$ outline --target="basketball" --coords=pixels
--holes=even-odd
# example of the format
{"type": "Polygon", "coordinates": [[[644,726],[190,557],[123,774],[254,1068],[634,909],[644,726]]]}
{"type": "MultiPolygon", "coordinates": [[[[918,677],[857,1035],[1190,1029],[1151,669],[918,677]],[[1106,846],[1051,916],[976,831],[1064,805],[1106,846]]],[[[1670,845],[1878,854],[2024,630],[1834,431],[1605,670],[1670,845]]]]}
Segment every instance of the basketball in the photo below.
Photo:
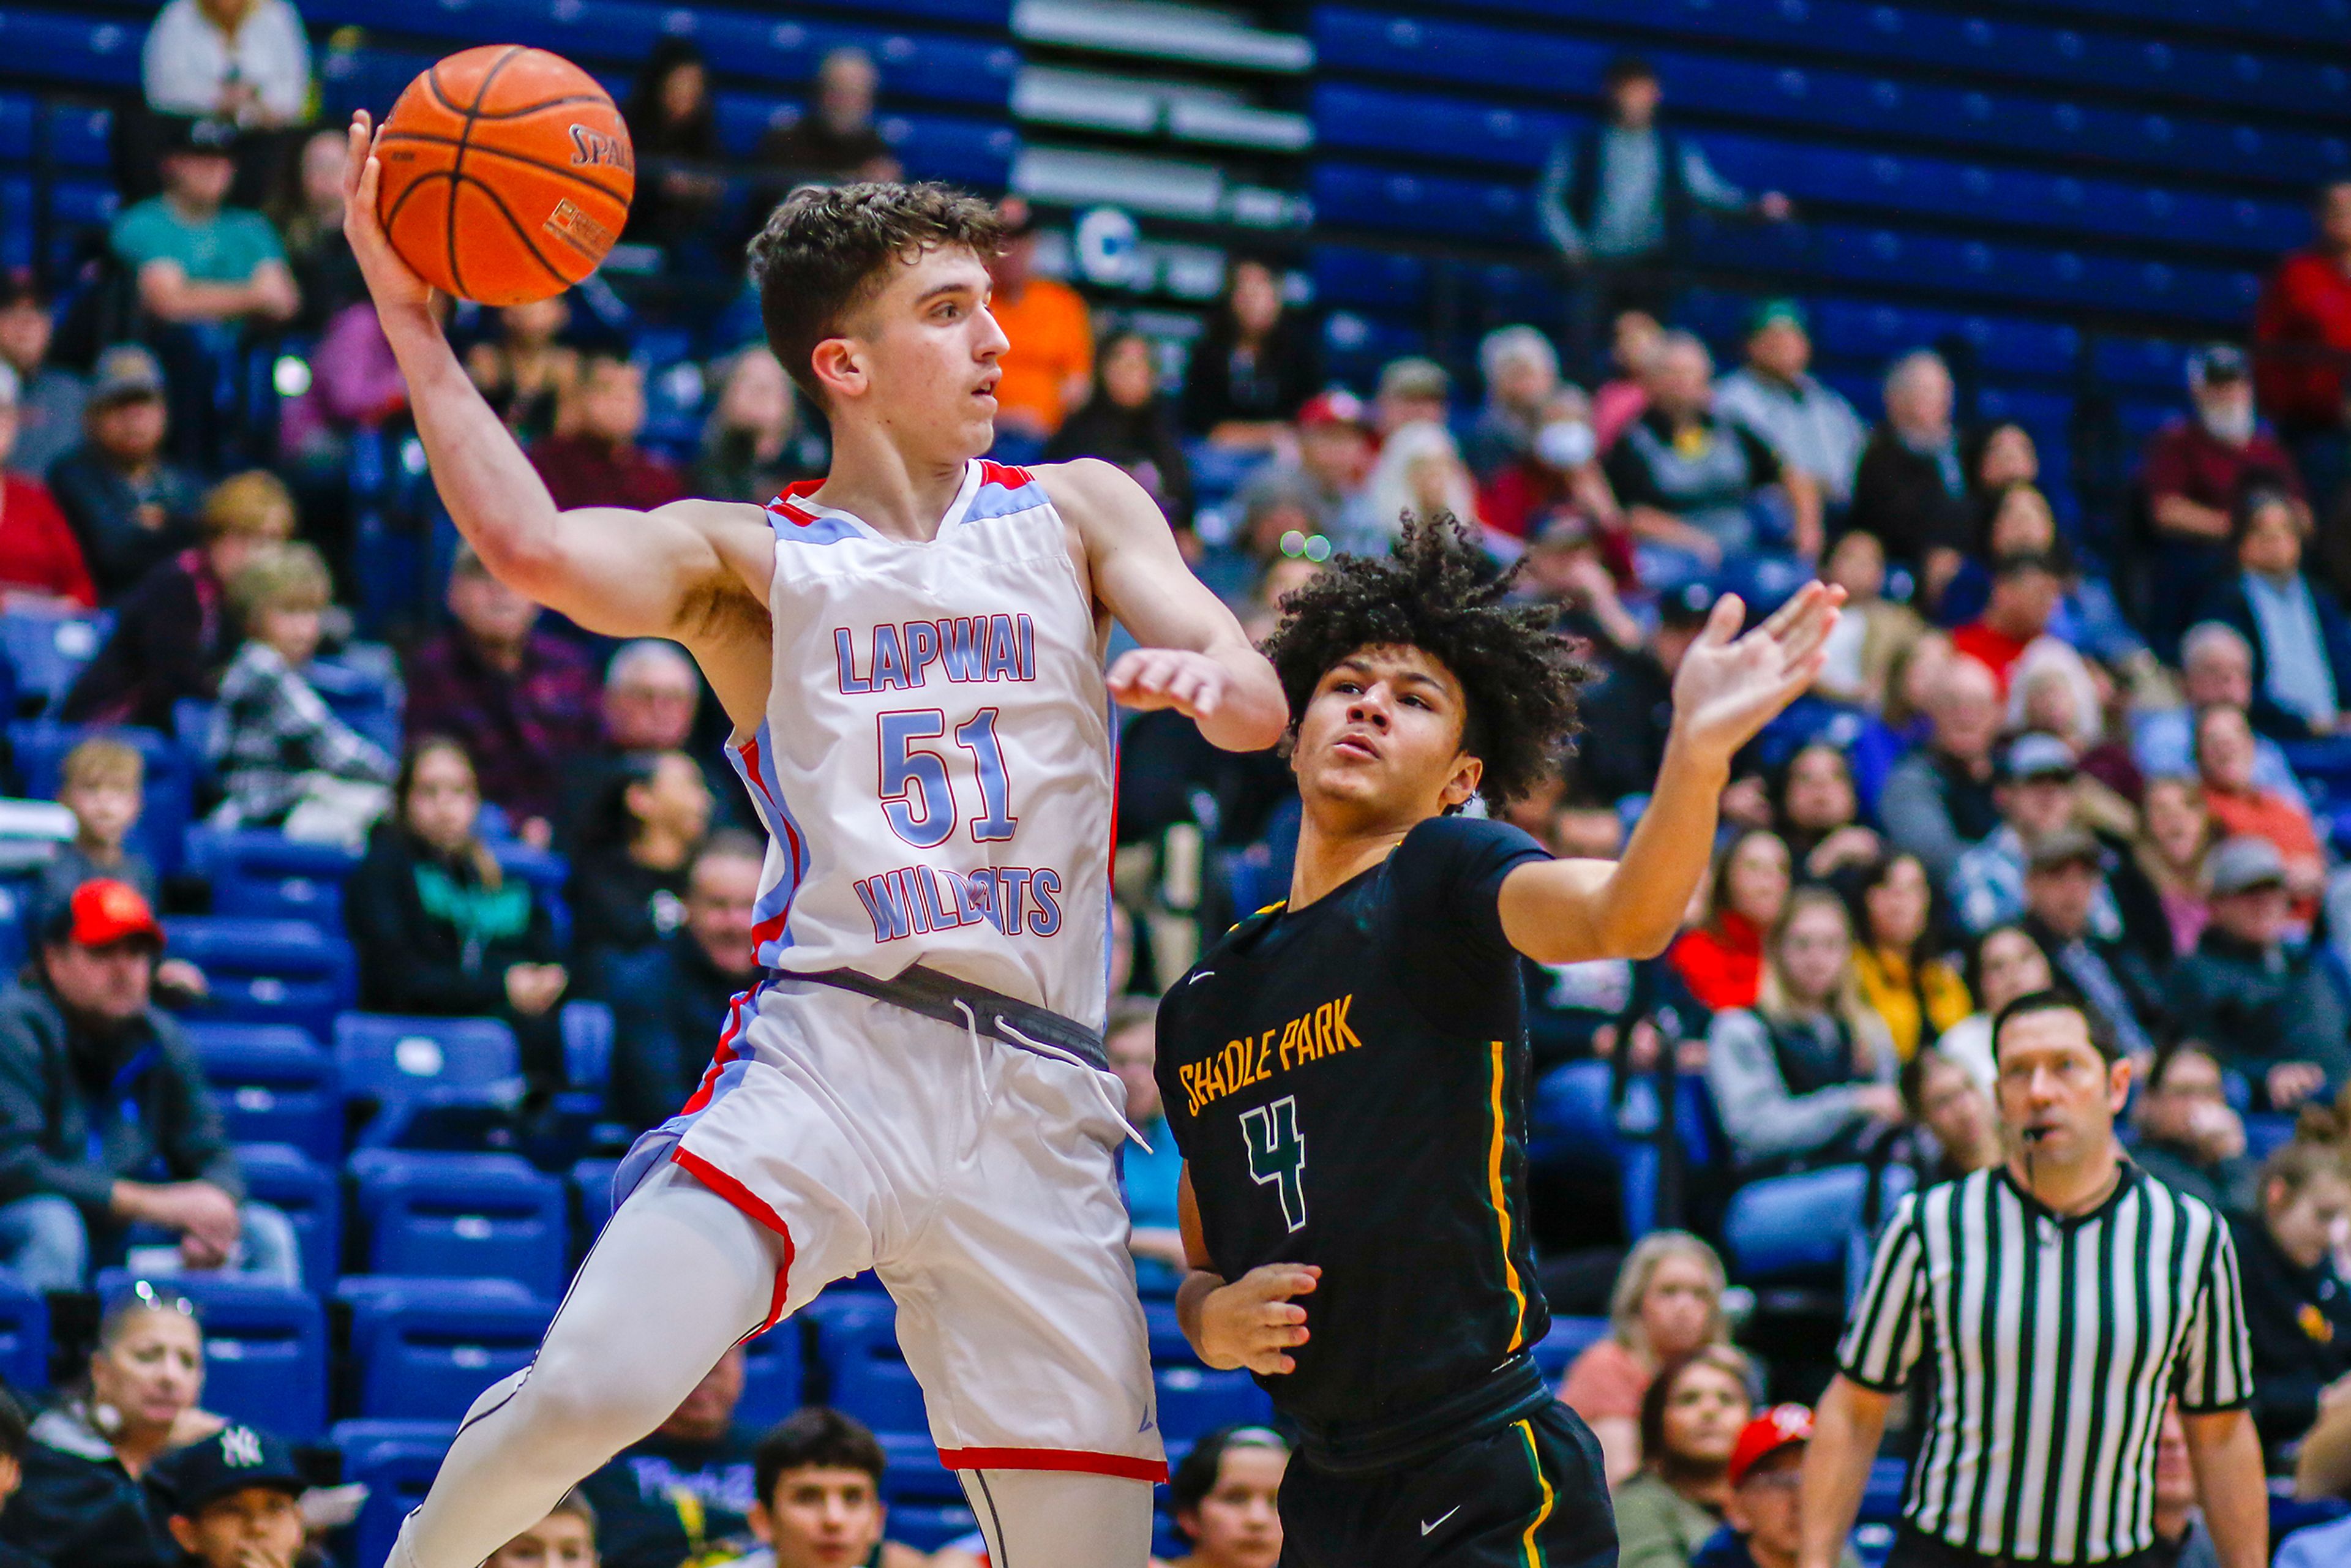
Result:
{"type": "Polygon", "coordinates": [[[383,123],[377,145],[381,166],[378,213],[394,250],[434,288],[491,307],[516,305],[554,296],[583,279],[601,262],[622,229],[634,188],[633,155],[626,124],[607,90],[583,69],[558,55],[528,47],[491,45],[470,48],[442,59],[409,83],[383,123]]]}

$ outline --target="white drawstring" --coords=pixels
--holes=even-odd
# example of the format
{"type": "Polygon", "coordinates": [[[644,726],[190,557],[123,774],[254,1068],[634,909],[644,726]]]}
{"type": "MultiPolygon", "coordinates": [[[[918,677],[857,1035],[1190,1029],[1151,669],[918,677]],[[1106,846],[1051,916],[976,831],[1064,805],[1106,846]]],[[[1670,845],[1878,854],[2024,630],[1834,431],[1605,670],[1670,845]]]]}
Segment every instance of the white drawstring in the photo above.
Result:
{"type": "Polygon", "coordinates": [[[1030,1037],[1000,1016],[996,1020],[998,1029],[1029,1049],[1040,1054],[1085,1070],[1088,1082],[1099,1101],[1124,1130],[1128,1137],[1149,1153],[1154,1152],[1148,1143],[1112,1100],[1101,1080],[1103,1074],[1091,1063],[1074,1053],[1030,1037]]]}
{"type": "Polygon", "coordinates": [[[967,1037],[972,1046],[982,1097],[989,1111],[993,1111],[993,1094],[988,1082],[987,1061],[987,1049],[978,1027],[976,1011],[968,1002],[960,997],[951,998],[952,1005],[962,1012],[966,1019],[967,1037]]]}

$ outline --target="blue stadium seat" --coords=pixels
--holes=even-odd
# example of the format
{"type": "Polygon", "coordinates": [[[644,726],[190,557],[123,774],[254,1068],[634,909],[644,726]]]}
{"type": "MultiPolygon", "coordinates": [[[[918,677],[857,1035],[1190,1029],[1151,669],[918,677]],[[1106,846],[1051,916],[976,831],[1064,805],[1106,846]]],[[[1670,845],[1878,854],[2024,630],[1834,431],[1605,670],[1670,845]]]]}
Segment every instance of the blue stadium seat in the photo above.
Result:
{"type": "Polygon", "coordinates": [[[60,179],[48,187],[48,211],[51,223],[67,227],[101,229],[111,224],[121,207],[119,193],[110,183],[91,179],[60,179]]]}
{"type": "Polygon", "coordinates": [[[941,1464],[936,1451],[925,1431],[878,1433],[886,1458],[882,1490],[889,1511],[889,1536],[919,1550],[933,1551],[977,1527],[958,1479],[941,1464]]]}
{"type": "MultiPolygon", "coordinates": [[[[1839,1166],[1797,1175],[1767,1178],[1747,1184],[1733,1194],[1722,1224],[1733,1279],[1750,1284],[1814,1284],[1837,1281],[1850,1262],[1853,1238],[1862,1225],[1869,1173],[1861,1166],[1839,1166]]],[[[1881,1204],[1886,1211],[1910,1188],[1907,1167],[1891,1166],[1885,1171],[1881,1204]]]]}
{"type": "MultiPolygon", "coordinates": [[[[205,1406],[229,1418],[264,1427],[298,1442],[324,1432],[328,1407],[329,1361],[325,1315],[318,1299],[307,1291],[265,1284],[214,1273],[191,1273],[157,1283],[185,1294],[195,1303],[205,1337],[205,1406]]],[[[95,1283],[102,1301],[109,1309],[130,1294],[138,1277],[125,1269],[103,1270],[95,1283]]]]}
{"type": "Polygon", "coordinates": [[[2243,1116],[2245,1135],[2245,1159],[2257,1164],[2292,1140],[2294,1134],[2295,1118],[2291,1114],[2252,1113],[2243,1116]]]}
{"type": "Polygon", "coordinates": [[[609,1085],[614,1039],[614,1019],[611,1008],[602,1002],[582,1000],[565,1003],[558,1016],[563,1048],[566,1082],[573,1089],[601,1094],[609,1085]]]}
{"type": "Polygon", "coordinates": [[[1272,1421],[1272,1402],[1247,1371],[1218,1371],[1196,1365],[1155,1368],[1158,1421],[1163,1433],[1172,1438],[1194,1439],[1222,1426],[1239,1424],[1262,1425],[1272,1421]]]}
{"type": "Polygon", "coordinates": [[[47,160],[55,166],[105,171],[112,166],[113,110],[84,104],[52,102],[44,120],[47,160]]]}
{"type": "Polygon", "coordinates": [[[615,1159],[595,1158],[580,1161],[573,1166],[569,1177],[582,1235],[590,1244],[611,1217],[613,1183],[621,1162],[615,1159]]]}
{"type": "Polygon", "coordinates": [[[1895,1524],[1901,1519],[1901,1503],[1907,1473],[1907,1462],[1899,1459],[1880,1459],[1873,1462],[1856,1520],[1861,1524],[1895,1524]]]}
{"type": "Polygon", "coordinates": [[[340,929],[342,885],[360,860],[357,852],[334,844],[294,841],[273,830],[225,831],[199,826],[189,831],[186,840],[186,870],[210,882],[214,913],[254,917],[301,919],[329,929],[340,929]]]}
{"type": "Polygon", "coordinates": [[[1022,143],[1017,131],[1008,126],[959,117],[900,113],[884,115],[876,121],[876,130],[900,160],[910,178],[931,179],[983,186],[1008,184],[1011,169],[1022,143]]]}
{"type": "Polygon", "coordinates": [[[346,1277],[336,1291],[352,1309],[351,1349],[357,1407],[364,1416],[384,1420],[457,1422],[483,1390],[528,1364],[553,1314],[554,1302],[534,1300],[519,1287],[502,1280],[407,1278],[392,1281],[346,1277]]]}
{"type": "Polygon", "coordinates": [[[1391,311],[1412,310],[1425,300],[1428,288],[1428,264],[1424,258],[1349,246],[1318,246],[1311,251],[1310,265],[1318,300],[1326,306],[1345,305],[1391,311]]]}
{"type": "Polygon", "coordinates": [[[341,1455],[343,1480],[368,1485],[370,1494],[354,1528],[353,1562],[361,1564],[380,1564],[386,1562],[404,1517],[423,1500],[454,1437],[457,1422],[446,1421],[349,1420],[337,1423],[328,1436],[341,1455]]]}
{"type": "Polygon", "coordinates": [[[828,1294],[813,1302],[800,1313],[815,1326],[815,1354],[825,1374],[829,1402],[881,1431],[927,1431],[928,1426],[921,1392],[898,1347],[895,1333],[895,1305],[888,1300],[854,1295],[828,1294]]]}
{"type": "Polygon", "coordinates": [[[788,1416],[802,1404],[804,1368],[802,1324],[796,1319],[789,1319],[746,1343],[745,1387],[737,1410],[737,1423],[762,1431],[788,1416]]]}
{"type": "Polygon", "coordinates": [[[51,79],[109,88],[135,89],[139,78],[139,48],[144,29],[125,17],[122,21],[12,8],[0,14],[0,48],[16,71],[51,79]]]}
{"type": "Polygon", "coordinates": [[[325,1290],[339,1273],[342,1234],[340,1182],[337,1166],[310,1159],[302,1150],[282,1143],[239,1143],[235,1153],[251,1199],[271,1205],[286,1214],[295,1228],[300,1249],[304,1282],[313,1291],[325,1290]]]}
{"type": "Polygon", "coordinates": [[[1555,1317],[1545,1337],[1531,1348],[1532,1354],[1547,1383],[1557,1385],[1574,1359],[1592,1344],[1609,1336],[1612,1328],[1606,1317],[1555,1317]]]}
{"type": "Polygon", "coordinates": [[[549,1300],[561,1294],[569,1257],[564,1185],[535,1170],[519,1156],[365,1149],[353,1155],[349,1166],[358,1181],[357,1213],[365,1229],[369,1271],[380,1275],[493,1278],[512,1281],[549,1300]]]}
{"type": "Polygon", "coordinates": [[[39,915],[40,889],[37,878],[30,876],[0,878],[0,973],[14,975],[21,967],[29,952],[35,922],[39,915]]]}
{"type": "Polygon", "coordinates": [[[34,152],[34,129],[36,104],[31,95],[0,92],[0,162],[21,163],[31,162],[34,152]]]}
{"type": "Polygon", "coordinates": [[[317,1161],[339,1165],[343,1152],[345,1115],[334,1061],[303,1028],[283,1024],[253,1024],[193,1019],[184,1024],[214,1090],[231,1138],[239,1143],[288,1145],[317,1161]]]}
{"type": "Polygon", "coordinates": [[[1593,1061],[1566,1063],[1543,1075],[1535,1083],[1530,1113],[1528,1158],[1533,1166],[1593,1176],[1614,1175],[1617,1167],[1616,1152],[1619,1138],[1610,1098],[1614,1070],[1607,1061],[1593,1061]]]}
{"type": "MultiPolygon", "coordinates": [[[[62,697],[80,671],[98,650],[110,627],[110,617],[103,612],[65,615],[20,611],[0,616],[0,645],[13,672],[17,701],[45,709],[62,697]]],[[[18,214],[29,225],[29,200],[18,214]]]]}
{"type": "Polygon", "coordinates": [[[47,1388],[49,1382],[50,1335],[49,1316],[46,1298],[19,1282],[13,1275],[0,1273],[0,1379],[11,1389],[29,1392],[47,1388]]]}
{"type": "Polygon", "coordinates": [[[354,960],[350,942],[339,935],[327,935],[307,922],[224,916],[189,917],[165,921],[172,954],[193,960],[204,970],[212,990],[204,1016],[236,1021],[292,1023],[324,1035],[338,1014],[351,1004],[356,988],[354,960]]]}
{"type": "MultiPolygon", "coordinates": [[[[30,267],[35,261],[36,225],[32,181],[24,175],[12,174],[0,178],[0,266],[20,268],[30,267]]],[[[13,715],[17,709],[17,699],[11,676],[4,711],[13,715]]]]}
{"type": "Polygon", "coordinates": [[[396,1145],[447,1108],[447,1119],[466,1125],[471,1112],[496,1113],[511,1106],[519,1088],[520,1060],[511,1028],[501,1019],[425,1018],[348,1012],[334,1019],[334,1051],[346,1099],[373,1104],[376,1113],[362,1129],[362,1142],[374,1146],[396,1145]]]}
{"type": "Polygon", "coordinates": [[[1467,180],[1456,177],[1381,170],[1357,164],[1319,161],[1311,171],[1310,189],[1319,220],[1344,226],[1424,233],[1440,230],[1462,237],[1531,244],[1537,238],[1531,197],[1522,183],[1467,180]]]}

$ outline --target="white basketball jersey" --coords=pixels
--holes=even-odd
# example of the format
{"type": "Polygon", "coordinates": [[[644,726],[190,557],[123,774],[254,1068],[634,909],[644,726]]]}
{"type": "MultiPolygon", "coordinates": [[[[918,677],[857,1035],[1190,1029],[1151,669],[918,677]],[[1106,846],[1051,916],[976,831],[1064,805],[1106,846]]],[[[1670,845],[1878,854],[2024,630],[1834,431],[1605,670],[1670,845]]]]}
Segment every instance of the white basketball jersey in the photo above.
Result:
{"type": "Polygon", "coordinates": [[[771,835],[754,924],[761,963],[787,972],[850,967],[887,979],[915,962],[1093,1025],[1104,1019],[1113,790],[1109,706],[1091,607],[1070,558],[1064,526],[1040,485],[1023,470],[976,460],[930,542],[886,538],[853,516],[807,500],[816,482],[794,486],[768,508],[777,537],[771,594],[775,661],[765,721],[733,754],[771,835]]]}

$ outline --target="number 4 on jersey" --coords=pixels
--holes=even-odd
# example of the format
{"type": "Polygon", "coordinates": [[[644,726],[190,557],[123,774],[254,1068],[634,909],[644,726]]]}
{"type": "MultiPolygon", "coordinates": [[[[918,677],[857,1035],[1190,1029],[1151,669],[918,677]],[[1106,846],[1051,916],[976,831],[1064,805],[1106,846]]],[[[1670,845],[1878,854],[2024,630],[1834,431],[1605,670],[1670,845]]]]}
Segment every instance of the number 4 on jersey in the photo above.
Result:
{"type": "Polygon", "coordinates": [[[1295,1096],[1286,1096],[1268,1105],[1245,1112],[1239,1121],[1247,1149],[1249,1171],[1256,1183],[1276,1186],[1288,1230],[1294,1233],[1303,1228],[1307,1218],[1301,1174],[1306,1162],[1306,1146],[1297,1126],[1295,1096]]]}

